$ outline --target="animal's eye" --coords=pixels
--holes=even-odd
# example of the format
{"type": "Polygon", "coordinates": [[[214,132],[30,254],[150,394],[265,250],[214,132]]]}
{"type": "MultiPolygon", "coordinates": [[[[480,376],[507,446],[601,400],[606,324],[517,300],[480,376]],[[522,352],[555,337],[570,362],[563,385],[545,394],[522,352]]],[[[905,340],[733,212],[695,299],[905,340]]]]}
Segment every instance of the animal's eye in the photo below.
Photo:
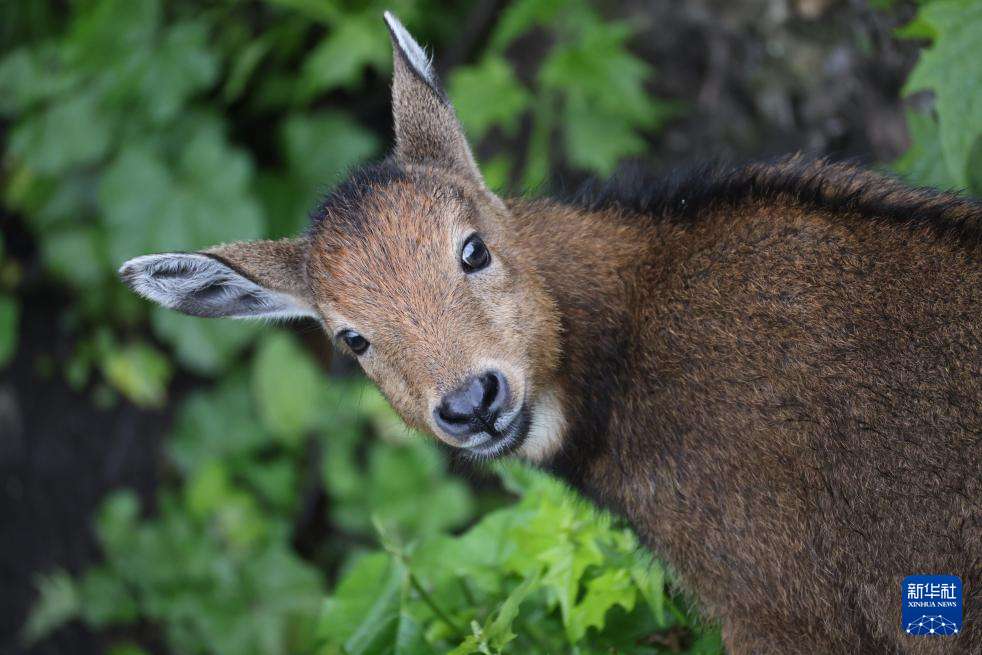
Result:
{"type": "Polygon", "coordinates": [[[363,354],[368,348],[370,344],[363,336],[353,330],[345,330],[339,335],[349,348],[357,355],[363,354]]]}
{"type": "Polygon", "coordinates": [[[466,273],[472,273],[487,267],[490,263],[491,259],[490,253],[482,240],[477,234],[472,234],[465,242],[460,255],[461,266],[466,273]]]}

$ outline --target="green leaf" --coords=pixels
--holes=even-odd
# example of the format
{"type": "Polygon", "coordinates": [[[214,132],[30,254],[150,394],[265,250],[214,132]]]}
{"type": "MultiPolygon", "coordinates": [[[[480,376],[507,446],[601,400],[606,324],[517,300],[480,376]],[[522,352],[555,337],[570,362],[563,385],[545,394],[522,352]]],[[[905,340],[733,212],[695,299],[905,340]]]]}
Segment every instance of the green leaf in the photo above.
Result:
{"type": "Polygon", "coordinates": [[[187,369],[202,375],[218,375],[228,368],[238,357],[242,350],[253,341],[262,328],[258,323],[228,319],[203,320],[199,318],[186,316],[165,308],[155,307],[151,314],[152,324],[155,334],[173,347],[178,361],[187,369]]]}
{"type": "Polygon", "coordinates": [[[173,372],[170,362],[160,351],[146,343],[134,342],[113,350],[104,356],[101,365],[103,373],[113,386],[135,404],[144,407],[162,407],[166,397],[167,385],[173,372]]]}
{"type": "Polygon", "coordinates": [[[637,590],[631,579],[629,571],[622,569],[610,569],[591,579],[585,584],[585,592],[582,597],[571,610],[567,626],[567,633],[570,643],[577,643],[585,636],[588,629],[592,627],[602,630],[608,610],[617,605],[628,611],[633,610],[636,600],[637,590]]]}
{"type": "Polygon", "coordinates": [[[982,4],[972,0],[945,0],[927,4],[920,9],[918,19],[933,28],[937,36],[933,44],[922,52],[920,59],[904,88],[905,94],[928,89],[933,90],[939,120],[941,148],[950,175],[958,187],[968,187],[968,164],[972,146],[982,133],[982,58],[977,56],[979,40],[982,35],[982,4]]]}
{"type": "Polygon", "coordinates": [[[103,566],[97,566],[87,570],[78,583],[78,593],[80,600],[82,618],[90,627],[101,628],[112,625],[132,624],[139,618],[138,606],[131,592],[120,578],[103,566]]]}
{"type": "Polygon", "coordinates": [[[486,56],[477,66],[460,68],[455,71],[449,80],[449,92],[458,116],[471,138],[475,140],[482,139],[492,126],[501,126],[507,134],[512,134],[529,103],[529,95],[516,78],[510,64],[501,56],[486,56]]]}
{"type": "Polygon", "coordinates": [[[272,44],[270,39],[260,37],[247,44],[235,56],[229,73],[223,86],[223,96],[226,102],[234,102],[241,97],[249,81],[262,61],[270,50],[272,44]]]}
{"type": "Polygon", "coordinates": [[[305,103],[323,92],[338,87],[344,87],[350,90],[355,89],[363,81],[363,72],[367,67],[381,72],[388,71],[390,59],[388,34],[379,28],[378,12],[371,11],[348,15],[336,22],[329,33],[305,59],[300,75],[300,94],[305,103]]]}
{"type": "Polygon", "coordinates": [[[491,40],[492,50],[500,52],[516,39],[534,26],[550,24],[562,10],[569,9],[570,3],[566,0],[520,0],[508,4],[501,17],[497,22],[491,40]]]}
{"type": "Polygon", "coordinates": [[[56,630],[63,625],[79,616],[81,609],[78,590],[71,578],[66,573],[60,572],[39,576],[36,580],[40,597],[31,609],[23,630],[23,639],[29,644],[33,644],[56,630]]]}
{"type": "Polygon", "coordinates": [[[107,655],[150,655],[150,653],[138,645],[131,642],[125,642],[120,644],[116,644],[110,647],[107,655]]]}
{"type": "Polygon", "coordinates": [[[313,114],[291,116],[284,121],[282,129],[282,139],[283,147],[290,170],[299,180],[306,195],[304,202],[311,202],[318,191],[326,186],[332,186],[343,178],[353,166],[374,156],[380,150],[380,142],[377,136],[363,127],[346,114],[338,112],[320,112],[313,114]]]}
{"type": "Polygon", "coordinates": [[[190,515],[195,519],[201,521],[206,519],[227,501],[232,490],[226,469],[222,464],[216,461],[211,461],[199,469],[189,481],[185,488],[185,502],[190,515]]]}
{"type": "Polygon", "coordinates": [[[405,568],[398,560],[386,554],[380,554],[364,556],[347,572],[332,595],[324,602],[318,622],[318,640],[343,647],[347,655],[373,654],[390,651],[399,629],[401,616],[400,609],[406,574],[405,568]]]}
{"type": "Polygon", "coordinates": [[[597,112],[585,98],[573,96],[568,99],[564,112],[565,138],[564,142],[572,162],[578,167],[604,175],[609,175],[613,173],[619,160],[625,157],[643,153],[647,147],[643,138],[628,124],[623,121],[614,119],[604,112],[597,112]]]}
{"type": "Polygon", "coordinates": [[[92,71],[98,71],[130,59],[134,53],[142,51],[154,42],[154,37],[160,23],[161,11],[159,0],[96,0],[79,5],[79,11],[65,42],[69,60],[92,71]]]}
{"type": "Polygon", "coordinates": [[[135,493],[127,490],[113,492],[104,499],[96,516],[96,532],[103,547],[112,550],[125,545],[132,535],[139,516],[140,505],[139,500],[135,493]]]}
{"type": "Polygon", "coordinates": [[[190,133],[190,140],[183,145],[176,168],[172,168],[155,150],[143,144],[133,144],[122,150],[103,176],[99,192],[111,261],[121,262],[135,254],[164,251],[191,251],[226,241],[256,239],[262,234],[262,218],[259,206],[250,195],[251,162],[245,154],[228,146],[216,129],[204,126],[190,133]]]}
{"type": "Polygon", "coordinates": [[[47,269],[60,280],[77,288],[91,288],[103,282],[106,270],[111,267],[103,247],[102,235],[92,225],[84,226],[78,225],[50,231],[40,243],[41,252],[47,269]]]}
{"type": "Polygon", "coordinates": [[[173,119],[195,92],[210,87],[217,78],[219,61],[208,47],[209,37],[205,23],[200,22],[187,22],[174,25],[168,29],[161,42],[147,61],[147,66],[141,73],[142,82],[140,92],[152,121],[163,122],[173,119]]]}
{"type": "Polygon", "coordinates": [[[184,474],[190,475],[200,467],[214,461],[223,461],[235,466],[240,460],[252,463],[246,456],[269,444],[269,439],[259,424],[249,380],[243,375],[234,372],[226,376],[217,388],[193,392],[179,408],[172,432],[167,441],[169,457],[184,474]]]}
{"type": "Polygon", "coordinates": [[[318,401],[322,387],[321,374],[308,353],[302,350],[294,339],[282,332],[278,332],[264,339],[257,352],[253,369],[253,392],[259,415],[265,428],[288,443],[296,443],[314,426],[318,401]]]}
{"type": "Polygon", "coordinates": [[[911,146],[893,165],[896,170],[902,174],[912,183],[946,190],[957,188],[957,184],[952,177],[945,161],[939,136],[939,127],[936,119],[929,114],[912,111],[907,111],[907,124],[911,139],[911,146]]]}
{"type": "Polygon", "coordinates": [[[4,294],[0,294],[0,368],[4,367],[12,360],[17,348],[20,307],[17,301],[14,297],[4,294]]]}
{"type": "Polygon", "coordinates": [[[14,160],[38,173],[52,175],[62,175],[72,168],[93,163],[108,154],[116,126],[113,117],[101,103],[101,99],[95,89],[87,89],[67,96],[15,125],[10,135],[9,152],[14,160]]]}

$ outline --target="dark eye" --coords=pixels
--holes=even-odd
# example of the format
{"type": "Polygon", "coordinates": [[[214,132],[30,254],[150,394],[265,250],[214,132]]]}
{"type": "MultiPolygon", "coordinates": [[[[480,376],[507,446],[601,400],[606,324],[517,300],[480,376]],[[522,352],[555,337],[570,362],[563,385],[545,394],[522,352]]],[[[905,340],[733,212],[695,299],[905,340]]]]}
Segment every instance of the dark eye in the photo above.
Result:
{"type": "Polygon", "coordinates": [[[370,344],[363,336],[353,330],[344,330],[339,336],[356,355],[361,355],[366,351],[370,344]]]}
{"type": "Polygon", "coordinates": [[[461,265],[463,269],[466,273],[472,273],[487,267],[491,260],[490,254],[482,239],[476,234],[472,234],[465,242],[460,255],[461,265]]]}

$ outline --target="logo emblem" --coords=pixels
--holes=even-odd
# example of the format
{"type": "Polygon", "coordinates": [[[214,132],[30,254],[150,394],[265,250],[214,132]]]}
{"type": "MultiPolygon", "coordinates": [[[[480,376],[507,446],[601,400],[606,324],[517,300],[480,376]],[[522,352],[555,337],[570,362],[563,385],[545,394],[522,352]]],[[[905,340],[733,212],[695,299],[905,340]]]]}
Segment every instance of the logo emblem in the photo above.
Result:
{"type": "Polygon", "coordinates": [[[959,577],[952,575],[911,575],[904,579],[902,587],[902,619],[905,632],[912,635],[954,635],[962,630],[962,584],[959,577]]]}

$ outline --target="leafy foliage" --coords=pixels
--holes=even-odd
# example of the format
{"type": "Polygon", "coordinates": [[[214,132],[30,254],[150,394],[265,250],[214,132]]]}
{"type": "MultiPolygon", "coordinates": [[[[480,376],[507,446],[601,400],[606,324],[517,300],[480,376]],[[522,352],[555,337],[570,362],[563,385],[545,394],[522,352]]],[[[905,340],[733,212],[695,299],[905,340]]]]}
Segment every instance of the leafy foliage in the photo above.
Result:
{"type": "Polygon", "coordinates": [[[901,30],[901,34],[910,38],[926,39],[932,42],[923,52],[905,87],[905,94],[928,90],[934,93],[934,114],[930,116],[912,114],[909,121],[914,145],[898,165],[899,169],[921,183],[947,188],[967,190],[977,194],[982,193],[982,109],[982,60],[974,56],[982,30],[982,5],[972,0],[934,0],[924,3],[915,19],[901,30]]]}
{"type": "MultiPolygon", "coordinates": [[[[385,115],[390,49],[379,15],[390,7],[426,42],[443,49],[454,36],[464,11],[427,0],[355,3],[285,0],[245,3],[144,0],[90,0],[70,4],[22,0],[0,8],[0,115],[9,126],[2,179],[3,201],[30,229],[46,273],[73,298],[57,321],[75,346],[59,371],[69,384],[101,405],[123,401],[155,409],[173,400],[172,380],[196,376],[196,387],[181,398],[167,443],[165,483],[146,506],[124,489],[107,498],[94,525],[105,559],[76,577],[54,570],[38,580],[39,600],[23,631],[34,642],[74,619],[98,629],[148,621],[159,625],[173,653],[552,653],[665,652],[680,633],[687,653],[720,652],[718,632],[700,625],[670,591],[666,572],[643,554],[630,530],[590,510],[557,483],[513,465],[495,472],[509,495],[477,490],[447,471],[446,456],[402,427],[380,396],[360,378],[327,379],[296,337],[261,326],[186,318],[139,302],[115,280],[115,268],[124,258],[150,251],[199,248],[216,242],[290,235],[301,229],[311,203],[360,162],[380,155],[386,138],[373,115],[385,115]]],[[[655,71],[630,51],[633,25],[601,19],[593,1],[515,0],[495,19],[485,46],[448,74],[448,89],[493,187],[534,187],[557,167],[602,175],[647,148],[647,137],[680,109],[646,92],[655,71]],[[509,52],[525,38],[552,44],[540,61],[518,69],[509,52]]],[[[905,35],[932,41],[906,88],[935,92],[934,113],[910,113],[913,147],[896,167],[918,182],[981,191],[982,71],[971,47],[982,26],[982,16],[971,0],[926,1],[905,35]]],[[[21,265],[0,240],[0,368],[15,357],[24,299],[21,265]]],[[[112,655],[140,655],[140,645],[120,640],[112,655]]]]}

